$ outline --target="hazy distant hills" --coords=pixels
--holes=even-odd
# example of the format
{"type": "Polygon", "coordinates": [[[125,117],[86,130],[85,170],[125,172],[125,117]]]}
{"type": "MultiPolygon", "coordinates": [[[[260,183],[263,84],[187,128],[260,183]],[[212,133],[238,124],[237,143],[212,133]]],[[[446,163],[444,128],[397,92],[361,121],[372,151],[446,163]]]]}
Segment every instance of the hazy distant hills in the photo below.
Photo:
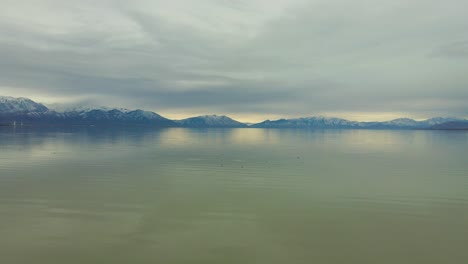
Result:
{"type": "Polygon", "coordinates": [[[439,126],[446,123],[455,122],[464,122],[467,120],[454,118],[441,118],[443,117],[433,118],[422,121],[418,121],[407,118],[403,118],[382,122],[357,122],[338,118],[316,117],[308,117],[310,118],[283,119],[272,121],[268,120],[251,126],[251,127],[262,128],[296,128],[319,129],[431,129],[435,126],[439,126]]]}
{"type": "Polygon", "coordinates": [[[359,128],[359,122],[345,120],[345,119],[334,118],[318,117],[312,117],[308,118],[286,119],[282,119],[274,121],[267,120],[260,123],[251,125],[251,127],[258,128],[319,128],[323,129],[330,128],[359,128]]]}
{"type": "Polygon", "coordinates": [[[247,127],[247,125],[245,124],[232,119],[226,116],[208,115],[204,115],[206,116],[199,116],[176,121],[176,123],[183,127],[218,127],[223,128],[221,127],[238,128],[247,127]]]}
{"type": "Polygon", "coordinates": [[[162,127],[183,127],[206,128],[286,128],[309,129],[445,129],[468,129],[468,120],[456,118],[446,118],[440,117],[419,121],[407,118],[403,118],[382,122],[363,122],[351,121],[339,118],[315,117],[276,120],[272,121],[268,120],[255,124],[246,124],[232,119],[226,116],[208,115],[189,118],[181,120],[171,120],[153,112],[141,110],[116,109],[106,108],[77,108],[58,111],[50,109],[44,105],[26,98],[0,97],[0,125],[11,125],[15,124],[36,125],[143,125],[162,127]]]}
{"type": "Polygon", "coordinates": [[[430,128],[432,129],[439,130],[468,130],[468,121],[466,120],[464,121],[456,121],[448,122],[440,124],[434,125],[430,128]]]}

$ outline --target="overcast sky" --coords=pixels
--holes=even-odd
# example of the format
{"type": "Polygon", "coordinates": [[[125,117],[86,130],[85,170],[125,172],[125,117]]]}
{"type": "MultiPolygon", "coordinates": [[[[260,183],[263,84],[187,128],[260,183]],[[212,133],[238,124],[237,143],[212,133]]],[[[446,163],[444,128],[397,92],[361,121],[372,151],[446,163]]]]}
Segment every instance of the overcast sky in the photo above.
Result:
{"type": "Polygon", "coordinates": [[[379,120],[402,116],[421,118],[433,116],[449,116],[468,117],[468,0],[274,0],[164,0],[130,1],[82,0],[78,1],[56,0],[0,0],[0,95],[22,96],[46,103],[80,103],[152,110],[172,119],[202,114],[226,114],[243,121],[257,121],[269,118],[308,116],[320,114],[362,120],[379,120]]]}

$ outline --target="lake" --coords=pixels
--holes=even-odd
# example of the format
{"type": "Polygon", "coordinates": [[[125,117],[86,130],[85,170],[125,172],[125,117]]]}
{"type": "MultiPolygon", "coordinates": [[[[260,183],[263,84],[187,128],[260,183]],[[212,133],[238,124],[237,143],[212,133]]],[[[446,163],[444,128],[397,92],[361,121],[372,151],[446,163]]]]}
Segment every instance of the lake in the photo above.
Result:
{"type": "Polygon", "coordinates": [[[210,264],[242,263],[269,264],[324,263],[389,264],[468,263],[468,131],[319,130],[138,128],[101,128],[95,127],[55,128],[0,127],[0,263],[15,264],[191,263],[210,264]]]}

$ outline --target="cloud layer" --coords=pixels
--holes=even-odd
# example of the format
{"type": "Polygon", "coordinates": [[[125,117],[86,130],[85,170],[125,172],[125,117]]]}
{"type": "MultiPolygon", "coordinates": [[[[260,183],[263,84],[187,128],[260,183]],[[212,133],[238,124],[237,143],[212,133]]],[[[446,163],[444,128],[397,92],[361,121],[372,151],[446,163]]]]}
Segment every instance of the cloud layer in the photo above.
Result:
{"type": "Polygon", "coordinates": [[[354,115],[395,114],[416,117],[443,115],[468,117],[468,20],[466,13],[468,2],[464,0],[437,1],[433,0],[396,1],[368,0],[347,1],[343,0],[283,0],[274,2],[263,0],[238,0],[110,1],[0,0],[0,93],[4,95],[23,96],[52,103],[62,101],[92,101],[103,105],[146,108],[170,116],[187,116],[204,113],[228,114],[246,119],[281,116],[304,116],[316,114],[354,115]]]}

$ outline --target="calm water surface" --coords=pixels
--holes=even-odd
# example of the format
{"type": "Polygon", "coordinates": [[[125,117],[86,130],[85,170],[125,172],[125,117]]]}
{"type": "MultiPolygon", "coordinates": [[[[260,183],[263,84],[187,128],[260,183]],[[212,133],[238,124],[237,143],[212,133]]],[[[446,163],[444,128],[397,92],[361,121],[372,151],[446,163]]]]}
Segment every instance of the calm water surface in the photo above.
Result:
{"type": "Polygon", "coordinates": [[[387,263],[391,264],[468,263],[468,132],[442,131],[386,131],[340,130],[319,131],[250,129],[104,129],[94,128],[54,129],[7,128],[0,128],[0,263],[11,264],[196,263],[253,263],[258,264],[293,263],[387,263]]]}

